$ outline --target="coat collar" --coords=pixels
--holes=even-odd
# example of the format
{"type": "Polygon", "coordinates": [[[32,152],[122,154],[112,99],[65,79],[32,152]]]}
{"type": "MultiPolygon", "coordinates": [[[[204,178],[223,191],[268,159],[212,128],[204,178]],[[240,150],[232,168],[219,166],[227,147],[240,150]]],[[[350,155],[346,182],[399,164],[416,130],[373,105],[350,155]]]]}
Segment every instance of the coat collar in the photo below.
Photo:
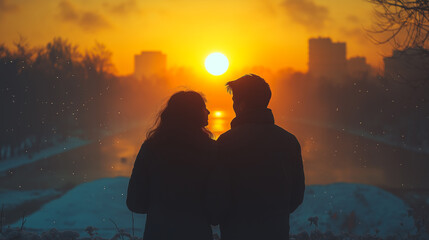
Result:
{"type": "Polygon", "coordinates": [[[271,109],[265,108],[261,109],[253,109],[239,115],[234,118],[231,122],[231,128],[234,128],[240,125],[249,124],[274,124],[274,118],[271,109]]]}

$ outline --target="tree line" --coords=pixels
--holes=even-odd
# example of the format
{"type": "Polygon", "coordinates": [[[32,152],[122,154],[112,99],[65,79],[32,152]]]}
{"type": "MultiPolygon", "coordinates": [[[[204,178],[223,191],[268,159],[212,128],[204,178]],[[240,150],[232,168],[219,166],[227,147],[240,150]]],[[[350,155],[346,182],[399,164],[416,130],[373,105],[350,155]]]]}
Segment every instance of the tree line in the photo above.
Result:
{"type": "Polygon", "coordinates": [[[75,45],[61,38],[56,38],[42,47],[31,47],[23,40],[18,41],[13,48],[0,44],[0,140],[1,152],[0,159],[11,157],[24,152],[34,153],[47,146],[51,145],[56,141],[63,141],[69,136],[76,136],[86,138],[97,138],[102,131],[109,131],[116,124],[137,120],[145,114],[144,102],[148,99],[149,92],[144,83],[131,78],[121,79],[112,74],[114,67],[111,61],[111,52],[103,45],[97,42],[92,49],[83,52],[75,45]]]}

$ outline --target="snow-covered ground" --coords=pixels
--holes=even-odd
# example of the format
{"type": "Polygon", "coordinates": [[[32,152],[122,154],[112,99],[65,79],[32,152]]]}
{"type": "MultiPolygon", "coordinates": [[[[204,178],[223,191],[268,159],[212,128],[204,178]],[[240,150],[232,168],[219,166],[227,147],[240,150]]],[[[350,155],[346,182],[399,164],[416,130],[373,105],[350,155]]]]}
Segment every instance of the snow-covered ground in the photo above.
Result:
{"type": "Polygon", "coordinates": [[[410,207],[402,200],[392,194],[377,187],[369,185],[344,183],[336,183],[327,185],[312,185],[307,187],[303,204],[291,215],[291,233],[296,234],[303,231],[308,231],[316,229],[314,225],[310,228],[309,223],[309,217],[318,217],[318,223],[317,229],[322,232],[331,231],[335,234],[346,232],[351,232],[358,235],[365,235],[369,234],[384,237],[391,235],[404,237],[410,234],[417,234],[413,218],[409,214],[410,207]]]}
{"type": "MultiPolygon", "coordinates": [[[[296,234],[305,231],[309,232],[317,228],[314,225],[310,226],[309,218],[318,217],[318,229],[323,232],[329,230],[335,233],[348,232],[365,235],[371,234],[383,237],[391,235],[396,236],[407,236],[407,234],[416,234],[413,217],[408,216],[409,207],[399,198],[379,188],[368,185],[344,183],[335,183],[337,184],[307,186],[304,202],[291,216],[291,234],[296,234]]],[[[131,213],[125,205],[128,178],[122,177],[101,179],[80,185],[68,192],[60,198],[48,203],[35,213],[27,217],[25,228],[44,230],[55,228],[61,230],[76,230],[83,236],[87,235],[83,230],[88,226],[98,227],[98,235],[111,238],[117,231],[111,220],[115,222],[120,229],[126,229],[129,233],[132,226],[131,213]]],[[[136,236],[142,236],[146,215],[134,214],[136,236]]],[[[20,226],[21,220],[11,226],[20,226]]]]}
{"type": "MultiPolygon", "coordinates": [[[[125,205],[127,187],[129,179],[124,177],[118,177],[116,178],[107,178],[98,180],[80,185],[68,192],[60,198],[52,201],[44,206],[38,211],[27,217],[25,228],[40,230],[47,230],[53,228],[61,230],[71,230],[79,232],[81,236],[87,236],[84,230],[87,226],[92,226],[98,229],[98,235],[105,237],[111,237],[115,235],[117,231],[115,226],[111,221],[115,222],[120,229],[125,229],[131,232],[132,224],[132,215],[125,205]]],[[[134,220],[136,236],[142,236],[145,222],[145,215],[138,214],[134,214],[134,220]]],[[[11,226],[19,227],[21,223],[21,219],[11,226]]]]}

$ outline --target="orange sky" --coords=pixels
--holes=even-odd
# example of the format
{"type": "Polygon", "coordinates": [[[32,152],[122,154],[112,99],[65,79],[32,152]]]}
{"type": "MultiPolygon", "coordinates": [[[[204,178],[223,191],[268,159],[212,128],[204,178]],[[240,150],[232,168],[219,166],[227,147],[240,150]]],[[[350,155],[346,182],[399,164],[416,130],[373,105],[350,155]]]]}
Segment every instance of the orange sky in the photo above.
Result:
{"type": "Polygon", "coordinates": [[[133,0],[37,0],[22,0],[18,1],[0,0],[0,43],[11,44],[19,39],[19,35],[26,37],[32,46],[44,45],[55,37],[63,37],[76,44],[83,50],[91,48],[96,41],[103,43],[113,52],[113,61],[119,74],[128,74],[133,72],[133,55],[143,50],[160,50],[167,54],[168,68],[176,68],[182,66],[192,68],[197,71],[204,71],[204,58],[210,53],[216,51],[224,53],[230,60],[230,71],[257,66],[261,66],[276,70],[290,67],[303,71],[307,71],[308,38],[320,36],[330,37],[335,41],[347,41],[347,56],[366,56],[369,63],[378,69],[382,68],[382,57],[389,54],[389,46],[376,46],[368,38],[364,28],[370,28],[373,19],[372,6],[365,0],[346,1],[342,0],[218,0],[214,1],[174,0],[141,1],[133,0]]]}

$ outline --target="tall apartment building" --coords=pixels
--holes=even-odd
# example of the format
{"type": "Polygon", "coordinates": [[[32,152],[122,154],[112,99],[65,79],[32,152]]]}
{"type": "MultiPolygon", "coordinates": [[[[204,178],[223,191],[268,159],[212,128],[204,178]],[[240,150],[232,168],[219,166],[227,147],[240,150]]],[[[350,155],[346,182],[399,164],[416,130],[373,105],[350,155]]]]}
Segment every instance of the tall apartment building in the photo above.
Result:
{"type": "Polygon", "coordinates": [[[394,50],[392,56],[384,58],[384,74],[385,78],[392,79],[398,81],[413,83],[418,84],[427,81],[429,77],[429,50],[425,50],[418,48],[409,48],[404,50],[394,50]]]}
{"type": "Polygon", "coordinates": [[[350,76],[361,77],[361,76],[371,74],[371,67],[370,65],[366,63],[366,58],[357,56],[358,57],[352,57],[347,60],[347,71],[350,76]]]}
{"type": "Polygon", "coordinates": [[[309,39],[309,60],[308,64],[309,68],[309,74],[316,77],[335,78],[344,76],[347,72],[346,47],[346,42],[332,42],[330,38],[318,38],[313,38],[309,39]]]}
{"type": "Polygon", "coordinates": [[[138,55],[134,55],[134,74],[136,78],[140,80],[143,79],[152,79],[158,77],[160,77],[164,75],[166,71],[166,55],[159,51],[143,51],[138,55]]]}

